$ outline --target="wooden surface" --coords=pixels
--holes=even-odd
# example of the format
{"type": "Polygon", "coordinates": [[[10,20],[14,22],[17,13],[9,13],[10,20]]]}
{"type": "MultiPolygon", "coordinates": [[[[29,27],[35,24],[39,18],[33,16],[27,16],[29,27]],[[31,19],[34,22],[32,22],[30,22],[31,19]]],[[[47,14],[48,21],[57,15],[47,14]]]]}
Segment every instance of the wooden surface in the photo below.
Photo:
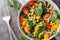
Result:
{"type": "MultiPolygon", "coordinates": [[[[18,13],[14,8],[10,7],[11,17],[10,24],[13,29],[15,32],[18,38],[19,38],[21,33],[20,32],[17,26],[17,17],[18,13]]],[[[0,40],[10,40],[8,31],[7,26],[7,25],[2,19],[0,14],[0,40]]],[[[0,0],[0,11],[2,7],[3,8],[4,3],[5,4],[4,0],[0,0]]],[[[53,0],[56,4],[60,7],[60,0],[53,0]]],[[[59,38],[58,40],[60,40],[60,38],[59,37],[60,37],[60,33],[57,33],[59,34],[55,37],[58,38],[59,38]]]]}

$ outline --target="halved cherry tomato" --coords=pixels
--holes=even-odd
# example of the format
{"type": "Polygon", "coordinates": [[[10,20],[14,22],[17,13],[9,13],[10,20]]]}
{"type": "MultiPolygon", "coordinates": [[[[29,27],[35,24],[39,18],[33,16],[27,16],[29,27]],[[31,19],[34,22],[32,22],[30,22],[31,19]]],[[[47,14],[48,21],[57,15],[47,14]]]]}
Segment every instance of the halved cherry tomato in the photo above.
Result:
{"type": "Polygon", "coordinates": [[[26,7],[22,7],[24,8],[22,9],[24,14],[28,14],[29,13],[27,8],[26,7]]]}
{"type": "Polygon", "coordinates": [[[46,22],[45,25],[47,29],[51,29],[51,27],[50,23],[46,22]]]}
{"type": "Polygon", "coordinates": [[[34,0],[30,0],[27,4],[28,6],[32,6],[34,4],[34,0]]]}
{"type": "Polygon", "coordinates": [[[19,16],[20,23],[21,22],[23,22],[24,18],[24,16],[19,16]]]}
{"type": "Polygon", "coordinates": [[[43,15],[43,19],[48,19],[50,17],[50,13],[46,13],[48,14],[43,15]]]}

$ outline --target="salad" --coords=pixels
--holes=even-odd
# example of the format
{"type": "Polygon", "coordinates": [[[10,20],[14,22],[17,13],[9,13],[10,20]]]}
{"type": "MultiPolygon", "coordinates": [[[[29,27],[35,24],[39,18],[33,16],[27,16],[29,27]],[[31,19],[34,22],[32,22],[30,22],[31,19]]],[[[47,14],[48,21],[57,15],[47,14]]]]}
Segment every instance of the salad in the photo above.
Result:
{"type": "Polygon", "coordinates": [[[20,24],[22,29],[26,35],[32,38],[39,40],[45,39],[49,39],[51,36],[55,35],[59,26],[60,17],[59,14],[60,16],[59,12],[55,9],[53,7],[48,1],[42,2],[44,1],[38,1],[40,2],[32,0],[31,1],[27,3],[27,5],[23,7],[21,12],[20,15],[19,20],[20,18],[20,24]]]}

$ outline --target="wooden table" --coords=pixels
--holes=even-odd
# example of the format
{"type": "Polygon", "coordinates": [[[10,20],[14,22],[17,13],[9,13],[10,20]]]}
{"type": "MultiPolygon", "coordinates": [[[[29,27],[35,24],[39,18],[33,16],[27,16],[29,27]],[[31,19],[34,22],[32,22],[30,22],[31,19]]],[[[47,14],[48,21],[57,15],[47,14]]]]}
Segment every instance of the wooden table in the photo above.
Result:
{"type": "MultiPolygon", "coordinates": [[[[18,13],[14,8],[10,7],[11,17],[11,19],[10,24],[13,29],[15,32],[19,40],[19,38],[21,33],[20,32],[17,26],[17,17],[18,13]]],[[[10,40],[8,31],[7,26],[7,25],[2,19],[0,14],[0,40],[10,40]]],[[[4,0],[0,0],[0,8],[2,8],[5,3],[4,0]]],[[[60,9],[60,0],[53,0],[59,7],[60,9]]],[[[60,35],[60,31],[56,37],[59,38],[58,40],[60,40],[60,37],[59,39],[60,35]]]]}

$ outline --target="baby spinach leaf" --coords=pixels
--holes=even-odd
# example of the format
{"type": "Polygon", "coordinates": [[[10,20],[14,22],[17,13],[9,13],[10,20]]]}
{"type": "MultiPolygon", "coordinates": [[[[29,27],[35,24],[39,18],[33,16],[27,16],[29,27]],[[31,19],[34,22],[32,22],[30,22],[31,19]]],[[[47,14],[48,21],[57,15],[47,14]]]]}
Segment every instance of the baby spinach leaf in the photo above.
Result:
{"type": "Polygon", "coordinates": [[[50,34],[52,35],[56,34],[56,31],[54,31],[50,34]]]}
{"type": "Polygon", "coordinates": [[[55,21],[57,18],[57,13],[54,11],[52,14],[51,19],[49,19],[53,22],[55,22],[55,21]]]}
{"type": "Polygon", "coordinates": [[[60,19],[60,12],[57,10],[54,11],[56,12],[59,19],[60,19]]]}
{"type": "Polygon", "coordinates": [[[36,8],[35,6],[35,14],[39,16],[41,16],[43,11],[42,6],[41,8],[41,4],[38,4],[36,8]]]}
{"type": "Polygon", "coordinates": [[[20,40],[28,40],[25,36],[21,35],[20,38],[20,40]]]}
{"type": "Polygon", "coordinates": [[[19,5],[17,1],[13,0],[7,0],[7,3],[8,5],[14,7],[17,11],[19,9],[19,5]]]}
{"type": "Polygon", "coordinates": [[[34,38],[34,40],[41,40],[38,38],[34,38]]]}
{"type": "Polygon", "coordinates": [[[59,24],[60,23],[60,19],[56,19],[55,23],[59,24]]]}
{"type": "Polygon", "coordinates": [[[31,20],[28,21],[26,26],[30,28],[34,27],[36,25],[36,21],[29,21],[31,20]]]}
{"type": "Polygon", "coordinates": [[[14,1],[14,3],[13,7],[17,10],[19,9],[19,5],[18,2],[14,1]]]}

